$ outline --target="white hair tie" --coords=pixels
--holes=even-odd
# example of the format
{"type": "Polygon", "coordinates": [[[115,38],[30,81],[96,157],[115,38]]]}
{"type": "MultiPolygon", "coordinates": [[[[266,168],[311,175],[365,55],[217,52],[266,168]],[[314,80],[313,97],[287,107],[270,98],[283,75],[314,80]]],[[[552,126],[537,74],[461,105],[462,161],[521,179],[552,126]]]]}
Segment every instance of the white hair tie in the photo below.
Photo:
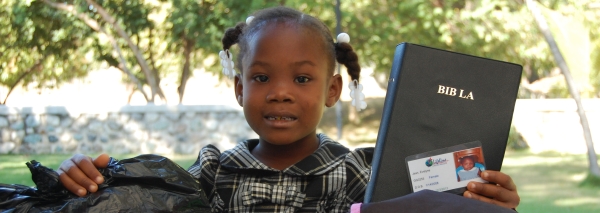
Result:
{"type": "Polygon", "coordinates": [[[350,41],[350,36],[346,33],[340,33],[337,37],[337,42],[340,43],[349,43],[350,41]]]}
{"type": "Polygon", "coordinates": [[[363,87],[363,85],[358,83],[358,80],[353,80],[349,85],[350,91],[351,89],[350,95],[352,99],[351,105],[355,107],[357,111],[361,111],[367,107],[367,104],[365,100],[365,96],[363,92],[362,93],[363,87]]]}
{"type": "Polygon", "coordinates": [[[254,16],[249,16],[248,18],[247,16],[246,23],[248,26],[252,21],[254,18],[254,16]]]}
{"type": "Polygon", "coordinates": [[[232,78],[235,76],[234,63],[232,59],[233,59],[231,52],[227,49],[223,51],[221,51],[219,52],[219,56],[221,60],[221,64],[223,68],[222,73],[223,71],[223,75],[224,75],[231,79],[232,78]]]}

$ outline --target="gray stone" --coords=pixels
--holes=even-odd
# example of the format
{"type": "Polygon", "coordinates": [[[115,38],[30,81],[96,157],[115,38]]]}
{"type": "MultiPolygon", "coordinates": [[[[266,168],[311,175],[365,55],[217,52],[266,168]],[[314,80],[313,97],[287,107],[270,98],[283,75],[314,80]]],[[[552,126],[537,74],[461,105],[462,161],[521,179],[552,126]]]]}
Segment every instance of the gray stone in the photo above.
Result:
{"type": "Polygon", "coordinates": [[[54,153],[65,153],[65,151],[64,147],[60,145],[56,145],[55,147],[54,145],[53,152],[54,153]]]}
{"type": "Polygon", "coordinates": [[[88,133],[87,136],[87,141],[89,142],[93,142],[97,139],[97,135],[92,133],[88,133]]]}
{"type": "Polygon", "coordinates": [[[196,117],[196,113],[194,112],[185,112],[183,116],[185,119],[191,119],[196,117]]]}
{"type": "Polygon", "coordinates": [[[171,122],[164,118],[160,118],[159,120],[152,124],[151,125],[151,129],[155,131],[159,131],[167,129],[171,124],[171,122]]]}
{"type": "Polygon", "coordinates": [[[73,135],[73,139],[78,142],[82,142],[84,138],[84,135],[79,133],[77,133],[73,135]]]}
{"type": "Polygon", "coordinates": [[[88,126],[88,130],[91,132],[96,133],[101,133],[103,129],[103,125],[102,122],[98,121],[91,121],[88,126]]]}
{"type": "Polygon", "coordinates": [[[70,117],[64,117],[60,122],[60,126],[64,127],[65,128],[69,127],[73,124],[74,120],[70,117]]]}
{"type": "Polygon", "coordinates": [[[9,122],[7,118],[4,116],[0,116],[0,128],[8,127],[9,126],[9,122]]]}
{"type": "Polygon", "coordinates": [[[184,123],[173,123],[170,127],[168,131],[168,132],[172,134],[176,134],[185,133],[187,131],[187,127],[189,127],[184,123]]]}
{"type": "Polygon", "coordinates": [[[183,143],[188,141],[188,135],[186,134],[179,134],[175,136],[177,137],[176,138],[178,142],[183,143]]]}
{"type": "Polygon", "coordinates": [[[31,134],[35,133],[35,130],[32,128],[26,128],[25,130],[26,134],[31,134]]]}
{"type": "Polygon", "coordinates": [[[146,113],[144,119],[147,122],[154,122],[158,120],[160,116],[158,113],[154,113],[150,112],[148,113],[146,113]]]}
{"type": "Polygon", "coordinates": [[[165,114],[164,112],[164,117],[165,117],[171,121],[179,121],[182,115],[182,113],[176,112],[166,112],[165,114]]]}
{"type": "Polygon", "coordinates": [[[21,116],[18,114],[11,114],[7,116],[9,123],[14,123],[21,120],[21,116]]]}
{"type": "Polygon", "coordinates": [[[132,120],[138,121],[142,121],[143,119],[143,114],[139,113],[131,113],[131,115],[130,115],[132,120]]]}
{"type": "Polygon", "coordinates": [[[54,143],[59,141],[59,138],[57,136],[53,135],[49,135],[48,137],[48,141],[51,143],[54,143]]]}
{"type": "Polygon", "coordinates": [[[115,140],[119,139],[122,137],[117,133],[116,133],[112,132],[114,133],[109,133],[108,136],[109,139],[114,141],[115,140]]]}
{"type": "Polygon", "coordinates": [[[46,126],[45,130],[43,130],[47,133],[51,133],[55,132],[56,128],[55,126],[46,126]]]}
{"type": "Polygon", "coordinates": [[[193,118],[190,122],[190,127],[192,131],[197,131],[205,129],[204,125],[204,121],[200,118],[193,118]]]}
{"type": "Polygon", "coordinates": [[[61,115],[65,116],[69,114],[68,110],[63,106],[49,106],[44,110],[46,110],[46,114],[61,115]]]}
{"type": "Polygon", "coordinates": [[[12,129],[15,130],[23,130],[25,125],[24,124],[22,121],[18,121],[14,123],[11,126],[12,129]]]}
{"type": "Polygon", "coordinates": [[[123,124],[116,122],[118,121],[112,120],[110,120],[106,122],[106,126],[107,126],[109,130],[116,131],[118,131],[122,129],[123,128],[123,124]]]}
{"type": "Polygon", "coordinates": [[[71,126],[72,128],[77,129],[83,129],[87,127],[88,123],[88,119],[84,116],[80,116],[80,117],[74,120],[71,126]]]}
{"type": "Polygon", "coordinates": [[[116,112],[111,112],[107,113],[107,119],[116,120],[118,120],[120,118],[120,114],[116,112]]]}
{"type": "Polygon", "coordinates": [[[55,115],[46,115],[46,124],[47,126],[51,126],[55,127],[60,125],[60,117],[55,115]]]}
{"type": "Polygon", "coordinates": [[[108,136],[104,135],[101,135],[100,137],[100,141],[103,143],[107,143],[109,140],[108,136]]]}
{"type": "Polygon", "coordinates": [[[15,149],[16,145],[14,142],[2,142],[4,143],[0,143],[0,154],[7,154],[11,152],[11,151],[15,149]]]}
{"type": "Polygon", "coordinates": [[[26,135],[23,140],[24,140],[25,143],[32,144],[36,144],[41,142],[42,140],[42,139],[41,135],[37,134],[28,134],[30,135],[26,135]]]}
{"type": "Polygon", "coordinates": [[[162,138],[163,140],[163,135],[159,132],[152,132],[150,136],[152,136],[150,137],[156,140],[159,140],[159,142],[162,138]]]}
{"type": "Polygon", "coordinates": [[[25,123],[27,127],[36,127],[40,125],[39,119],[40,118],[36,115],[31,114],[27,116],[25,120],[25,123]]]}

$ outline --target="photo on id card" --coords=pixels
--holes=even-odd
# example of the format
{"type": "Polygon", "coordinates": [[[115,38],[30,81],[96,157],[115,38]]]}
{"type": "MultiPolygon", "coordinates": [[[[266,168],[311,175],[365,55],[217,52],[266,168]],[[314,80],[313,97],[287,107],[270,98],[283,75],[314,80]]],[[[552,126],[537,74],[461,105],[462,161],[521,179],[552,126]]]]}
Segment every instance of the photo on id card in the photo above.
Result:
{"type": "Polygon", "coordinates": [[[483,155],[481,142],[476,141],[465,143],[454,146],[431,151],[406,157],[406,161],[409,177],[411,183],[412,191],[416,192],[427,189],[435,191],[446,192],[457,194],[462,194],[466,189],[467,184],[471,181],[475,181],[484,183],[488,183],[481,178],[481,172],[485,171],[485,164],[483,155]]]}

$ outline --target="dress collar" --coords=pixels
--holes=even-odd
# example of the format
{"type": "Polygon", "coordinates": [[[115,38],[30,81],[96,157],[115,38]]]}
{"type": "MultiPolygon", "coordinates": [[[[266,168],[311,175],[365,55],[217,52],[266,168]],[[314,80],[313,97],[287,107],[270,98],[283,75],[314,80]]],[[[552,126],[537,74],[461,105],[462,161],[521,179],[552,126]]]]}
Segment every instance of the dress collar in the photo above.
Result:
{"type": "Polygon", "coordinates": [[[324,134],[317,134],[320,144],[318,149],[312,154],[293,165],[281,171],[267,166],[255,158],[250,152],[249,147],[254,147],[258,143],[258,139],[254,139],[242,141],[235,148],[223,152],[219,159],[221,166],[230,170],[235,170],[241,172],[250,172],[259,171],[263,172],[267,171],[276,172],[282,172],[291,175],[301,176],[304,175],[321,175],[336,167],[345,160],[343,159],[349,151],[349,149],[334,141],[324,134]]]}

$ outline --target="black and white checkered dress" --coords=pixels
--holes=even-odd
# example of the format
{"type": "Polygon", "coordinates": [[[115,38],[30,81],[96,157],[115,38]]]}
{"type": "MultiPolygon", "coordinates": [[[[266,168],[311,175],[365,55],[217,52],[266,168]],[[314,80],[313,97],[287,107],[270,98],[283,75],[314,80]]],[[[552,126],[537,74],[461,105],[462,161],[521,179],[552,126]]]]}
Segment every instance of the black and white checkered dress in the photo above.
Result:
{"type": "Polygon", "coordinates": [[[265,165],[251,155],[249,147],[255,147],[258,143],[257,139],[243,141],[234,148],[221,153],[217,148],[211,145],[204,147],[201,151],[197,161],[187,170],[198,178],[210,201],[213,212],[348,212],[352,203],[362,202],[370,173],[370,166],[374,148],[365,148],[352,151],[323,134],[317,134],[320,141],[320,147],[311,155],[285,170],[276,170],[265,165]]]}

